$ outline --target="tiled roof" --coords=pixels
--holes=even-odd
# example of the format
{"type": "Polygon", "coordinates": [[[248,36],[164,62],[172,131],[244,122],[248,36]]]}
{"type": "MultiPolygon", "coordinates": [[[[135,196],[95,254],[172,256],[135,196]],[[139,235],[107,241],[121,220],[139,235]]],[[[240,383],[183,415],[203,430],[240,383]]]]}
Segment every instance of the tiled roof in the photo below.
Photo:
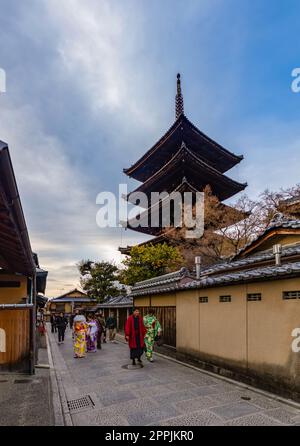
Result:
{"type": "Polygon", "coordinates": [[[133,304],[133,300],[130,296],[124,295],[119,295],[121,296],[116,296],[114,297],[110,296],[106,297],[106,298],[103,303],[99,305],[99,308],[112,307],[131,307],[133,304]]]}
{"type": "MultiPolygon", "coordinates": [[[[208,275],[220,273],[224,271],[240,268],[253,264],[274,259],[274,255],[272,249],[265,250],[248,257],[243,258],[239,260],[225,262],[214,265],[206,268],[202,270],[202,274],[208,275]]],[[[285,257],[300,255],[300,241],[298,244],[290,245],[282,245],[282,252],[281,256],[284,260],[285,257]]]]}
{"type": "Polygon", "coordinates": [[[234,259],[236,258],[242,253],[246,250],[254,243],[270,231],[274,229],[280,228],[287,229],[300,229],[300,221],[299,219],[291,218],[287,217],[282,214],[278,213],[263,232],[257,235],[257,237],[247,244],[241,249],[239,251],[233,258],[234,259]]]}
{"type": "Polygon", "coordinates": [[[185,268],[181,268],[181,270],[174,272],[143,281],[136,283],[132,289],[131,296],[135,296],[137,295],[153,293],[157,290],[169,289],[170,287],[174,288],[178,287],[182,279],[186,277],[191,277],[189,271],[185,268]]]}
{"type": "Polygon", "coordinates": [[[51,300],[51,303],[58,303],[75,302],[79,302],[77,303],[84,302],[96,302],[96,299],[94,299],[87,297],[66,297],[64,298],[55,298],[51,300]]]}
{"type": "Polygon", "coordinates": [[[293,263],[289,257],[300,256],[300,243],[292,245],[282,246],[282,265],[275,265],[275,259],[271,248],[267,250],[239,260],[226,262],[205,268],[201,272],[200,280],[196,280],[184,267],[182,270],[137,283],[132,289],[132,297],[156,293],[163,293],[182,289],[195,288],[202,288],[227,284],[231,284],[248,281],[262,280],[266,280],[270,278],[276,278],[285,276],[288,277],[293,275],[300,276],[300,262],[294,261],[293,263]],[[271,265],[257,265],[264,261],[268,262],[273,261],[271,265]],[[185,281],[181,280],[186,277],[185,281]]]}
{"type": "Polygon", "coordinates": [[[257,268],[247,270],[243,270],[216,276],[205,276],[197,280],[181,285],[180,289],[197,288],[207,288],[207,287],[246,282],[252,282],[256,280],[260,281],[272,278],[272,279],[295,276],[300,276],[300,262],[292,262],[294,263],[289,263],[278,266],[277,265],[257,268]]]}

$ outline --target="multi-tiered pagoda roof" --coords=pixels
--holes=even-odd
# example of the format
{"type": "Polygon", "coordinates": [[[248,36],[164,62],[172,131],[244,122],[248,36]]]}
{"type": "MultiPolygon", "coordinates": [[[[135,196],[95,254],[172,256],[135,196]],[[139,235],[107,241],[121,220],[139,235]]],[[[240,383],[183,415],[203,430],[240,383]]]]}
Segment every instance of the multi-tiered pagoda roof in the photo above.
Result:
{"type": "MultiPolygon", "coordinates": [[[[126,175],[141,182],[134,192],[143,192],[147,195],[150,205],[140,220],[147,219],[153,206],[160,206],[150,201],[152,192],[166,192],[170,194],[175,191],[186,192],[202,192],[208,184],[213,194],[221,201],[225,200],[245,189],[247,183],[240,183],[228,177],[225,173],[241,161],[243,156],[234,154],[207,136],[188,120],[184,113],[183,99],[181,89],[180,75],[177,74],[177,90],[175,110],[175,121],[168,131],[143,156],[130,167],[123,170],[126,175]]],[[[154,228],[142,226],[132,227],[129,220],[128,227],[137,231],[157,236],[162,233],[162,228],[154,228]]],[[[132,201],[129,193],[128,202],[132,201]]],[[[236,217],[241,220],[241,214],[236,217]]]]}

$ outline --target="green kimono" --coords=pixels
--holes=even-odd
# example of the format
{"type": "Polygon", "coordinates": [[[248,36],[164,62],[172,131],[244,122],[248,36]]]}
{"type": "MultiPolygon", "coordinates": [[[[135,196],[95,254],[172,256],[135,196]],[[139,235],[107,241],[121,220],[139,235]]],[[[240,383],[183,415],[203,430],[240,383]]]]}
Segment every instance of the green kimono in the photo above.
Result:
{"type": "Polygon", "coordinates": [[[144,339],[146,348],[146,356],[148,360],[152,359],[153,352],[154,340],[158,333],[161,329],[160,323],[159,322],[154,315],[148,315],[150,314],[146,315],[145,315],[143,319],[145,328],[147,329],[147,332],[144,339]]]}

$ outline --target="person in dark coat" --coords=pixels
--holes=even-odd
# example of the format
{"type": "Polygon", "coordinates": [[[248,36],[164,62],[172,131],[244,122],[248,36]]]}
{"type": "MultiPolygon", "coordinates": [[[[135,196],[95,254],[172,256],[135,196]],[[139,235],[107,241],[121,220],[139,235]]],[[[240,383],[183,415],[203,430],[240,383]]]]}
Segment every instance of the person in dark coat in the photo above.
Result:
{"type": "Polygon", "coordinates": [[[51,314],[50,320],[51,326],[51,331],[52,333],[56,333],[57,331],[56,321],[56,317],[55,314],[51,314]]]}
{"type": "Polygon", "coordinates": [[[58,344],[64,343],[64,341],[65,331],[68,324],[68,320],[67,319],[64,315],[64,313],[60,313],[60,314],[56,319],[56,324],[58,331],[58,344]]]}
{"type": "Polygon", "coordinates": [[[69,320],[69,324],[71,331],[73,328],[74,320],[75,316],[79,315],[79,311],[78,309],[74,311],[76,312],[72,314],[71,313],[69,320]]]}
{"type": "Polygon", "coordinates": [[[102,347],[101,343],[103,332],[104,334],[105,328],[105,321],[102,315],[102,313],[96,313],[96,319],[98,327],[97,338],[97,349],[101,349],[102,347]]]}
{"type": "Polygon", "coordinates": [[[147,331],[145,327],[143,322],[143,318],[141,317],[138,309],[134,308],[132,315],[129,316],[126,322],[125,329],[125,338],[128,343],[130,350],[130,357],[132,361],[132,365],[136,365],[136,358],[140,364],[142,362],[141,358],[144,352],[145,345],[144,340],[145,335],[147,331]]]}

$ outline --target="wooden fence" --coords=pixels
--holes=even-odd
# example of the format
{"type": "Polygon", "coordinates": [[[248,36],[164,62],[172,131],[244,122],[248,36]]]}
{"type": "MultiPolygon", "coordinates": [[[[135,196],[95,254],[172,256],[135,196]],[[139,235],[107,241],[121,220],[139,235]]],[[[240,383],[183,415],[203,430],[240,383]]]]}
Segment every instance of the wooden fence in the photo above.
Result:
{"type": "Polygon", "coordinates": [[[24,372],[29,372],[31,363],[31,310],[27,308],[25,309],[0,309],[0,371],[11,370],[16,370],[24,372]]]}
{"type": "MultiPolygon", "coordinates": [[[[176,347],[176,306],[170,306],[168,307],[151,307],[154,311],[156,317],[160,323],[162,328],[164,344],[172,347],[176,347]]],[[[148,312],[149,307],[138,307],[140,311],[143,316],[148,312]]]]}

